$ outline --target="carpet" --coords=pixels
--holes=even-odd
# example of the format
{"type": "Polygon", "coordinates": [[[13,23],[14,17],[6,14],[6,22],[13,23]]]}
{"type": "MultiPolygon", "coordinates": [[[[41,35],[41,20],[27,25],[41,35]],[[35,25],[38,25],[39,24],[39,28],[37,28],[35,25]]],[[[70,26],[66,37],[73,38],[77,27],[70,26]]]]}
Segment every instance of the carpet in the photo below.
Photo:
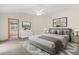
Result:
{"type": "Polygon", "coordinates": [[[73,43],[68,43],[68,45],[65,50],[64,48],[63,50],[59,52],[59,55],[79,55],[79,44],[73,43]]]}
{"type": "Polygon", "coordinates": [[[23,46],[24,40],[8,40],[10,41],[2,42],[0,45],[0,55],[30,55],[30,54],[23,46]]]}
{"type": "MultiPolygon", "coordinates": [[[[60,51],[59,52],[57,55],[79,55],[79,44],[73,43],[68,43],[67,47],[64,49],[60,51]]],[[[33,55],[50,55],[48,53],[32,45],[27,42],[27,45],[25,46],[27,51],[28,51],[33,55]]]]}
{"type": "MultiPolygon", "coordinates": [[[[10,40],[12,41],[8,41],[0,44],[0,55],[50,55],[48,53],[30,44],[29,45],[29,41],[27,40],[22,41],[24,40],[10,40]]],[[[73,43],[68,43],[68,44],[66,48],[67,49],[64,49],[60,51],[58,52],[60,53],[56,55],[79,55],[79,44],[73,43]]]]}

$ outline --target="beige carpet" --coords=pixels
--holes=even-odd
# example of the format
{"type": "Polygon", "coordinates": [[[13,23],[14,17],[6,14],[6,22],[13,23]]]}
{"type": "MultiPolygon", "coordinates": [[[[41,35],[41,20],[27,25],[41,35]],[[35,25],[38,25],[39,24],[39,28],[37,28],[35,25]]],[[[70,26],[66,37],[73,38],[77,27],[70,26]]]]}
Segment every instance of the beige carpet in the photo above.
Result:
{"type": "MultiPolygon", "coordinates": [[[[25,46],[28,43],[28,40],[26,41],[26,40],[10,40],[10,41],[2,42],[0,43],[0,55],[32,55],[32,53],[30,53],[30,51],[29,52],[26,50],[27,47],[25,47],[23,46],[23,43],[25,46]],[[24,44],[24,42],[26,43],[24,44]]],[[[71,43],[68,44],[67,48],[61,51],[60,52],[58,55],[79,55],[79,44],[71,43]]],[[[35,55],[48,55],[48,54],[46,54],[44,51],[42,51],[42,54],[38,54],[35,48],[33,49],[33,46],[31,50],[33,50],[34,51],[34,53],[36,52],[36,54],[35,55]]],[[[34,55],[34,54],[33,55],[34,55]]]]}
{"type": "Polygon", "coordinates": [[[23,46],[24,40],[11,40],[9,41],[5,41],[7,42],[0,43],[0,55],[30,55],[30,54],[23,46]]]}

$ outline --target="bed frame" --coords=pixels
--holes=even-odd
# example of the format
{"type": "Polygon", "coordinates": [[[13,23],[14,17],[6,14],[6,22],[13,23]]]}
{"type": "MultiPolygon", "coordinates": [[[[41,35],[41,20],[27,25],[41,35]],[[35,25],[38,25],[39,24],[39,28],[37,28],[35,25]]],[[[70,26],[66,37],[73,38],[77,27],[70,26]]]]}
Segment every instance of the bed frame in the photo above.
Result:
{"type": "Polygon", "coordinates": [[[54,28],[49,28],[49,32],[50,34],[52,30],[69,30],[69,35],[68,33],[69,37],[69,42],[73,41],[72,40],[72,29],[70,28],[66,28],[56,27],[52,27],[54,28]]]}

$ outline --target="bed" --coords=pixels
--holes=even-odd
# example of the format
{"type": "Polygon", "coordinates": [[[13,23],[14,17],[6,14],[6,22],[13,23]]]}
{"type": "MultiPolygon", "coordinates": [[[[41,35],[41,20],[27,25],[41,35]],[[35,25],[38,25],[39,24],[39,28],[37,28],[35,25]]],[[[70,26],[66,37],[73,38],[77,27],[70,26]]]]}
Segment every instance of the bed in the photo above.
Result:
{"type": "Polygon", "coordinates": [[[32,44],[32,45],[41,49],[49,54],[54,55],[52,54],[56,54],[61,50],[65,48],[66,48],[68,42],[71,42],[71,36],[72,30],[69,28],[49,28],[49,30],[48,34],[44,34],[31,36],[29,38],[30,44],[32,44]]]}

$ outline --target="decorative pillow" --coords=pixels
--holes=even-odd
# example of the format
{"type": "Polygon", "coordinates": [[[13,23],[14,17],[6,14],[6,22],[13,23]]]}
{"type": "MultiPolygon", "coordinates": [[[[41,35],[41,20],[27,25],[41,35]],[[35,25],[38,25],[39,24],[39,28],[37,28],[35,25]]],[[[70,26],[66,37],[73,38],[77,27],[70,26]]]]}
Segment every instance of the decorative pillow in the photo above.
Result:
{"type": "Polygon", "coordinates": [[[57,30],[50,30],[50,34],[57,34],[57,30]]]}
{"type": "Polygon", "coordinates": [[[64,35],[69,35],[69,30],[64,30],[63,33],[64,31],[64,35]]]}
{"type": "Polygon", "coordinates": [[[57,30],[57,32],[59,35],[63,35],[63,30],[57,30]]]}
{"type": "Polygon", "coordinates": [[[57,30],[54,30],[54,34],[57,34],[57,30]]]}

